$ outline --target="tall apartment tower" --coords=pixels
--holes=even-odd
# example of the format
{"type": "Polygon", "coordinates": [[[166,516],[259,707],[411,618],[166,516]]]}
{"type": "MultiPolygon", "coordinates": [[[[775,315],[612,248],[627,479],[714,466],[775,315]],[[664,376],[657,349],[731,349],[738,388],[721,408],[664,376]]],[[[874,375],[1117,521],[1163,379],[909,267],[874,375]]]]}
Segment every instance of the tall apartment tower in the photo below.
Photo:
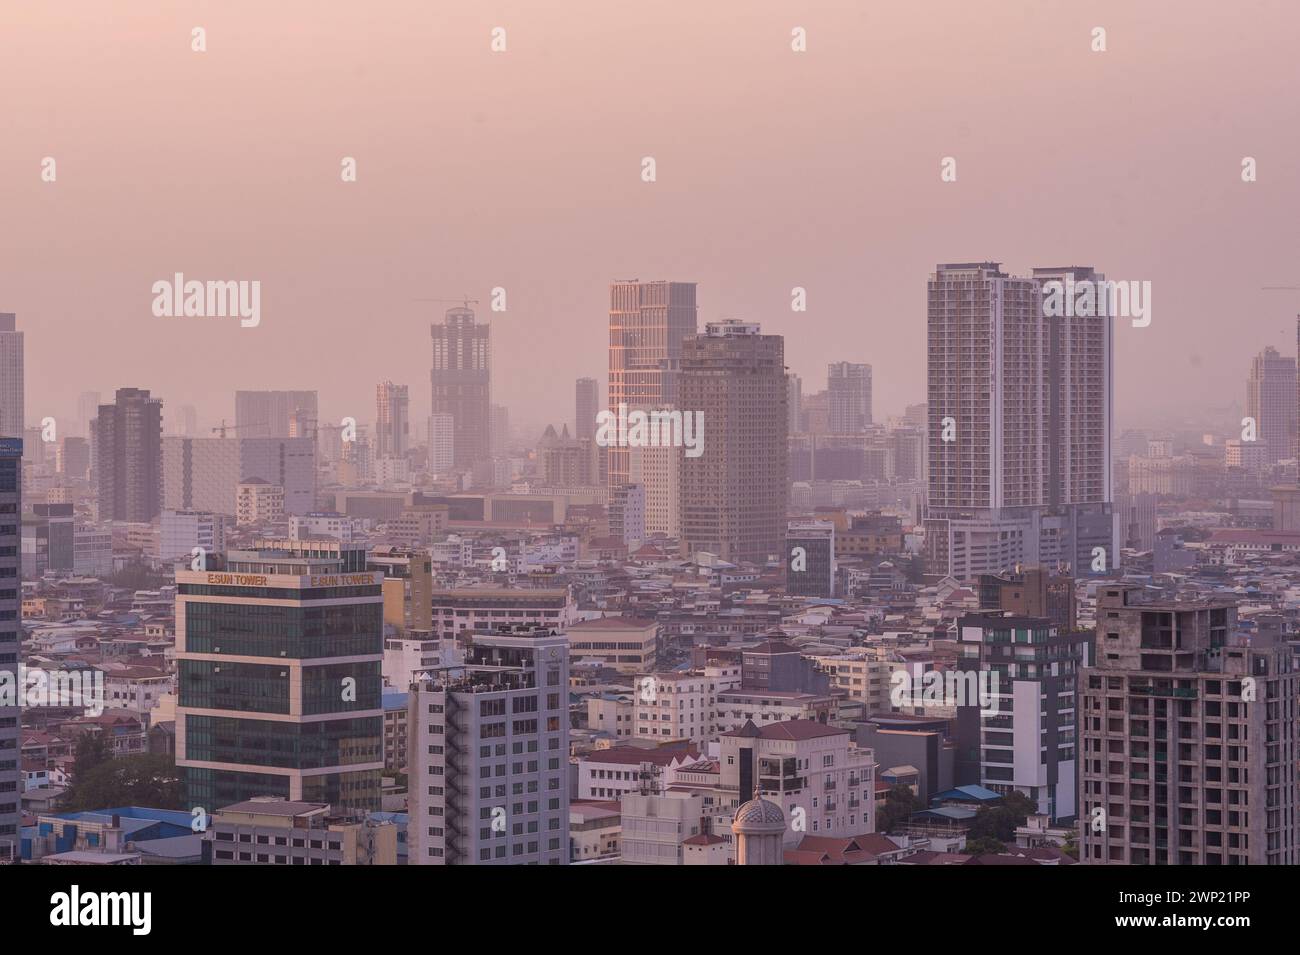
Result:
{"type": "Polygon", "coordinates": [[[467,306],[447,309],[443,325],[431,325],[432,359],[431,381],[433,414],[450,413],[454,422],[453,445],[454,467],[470,467],[491,454],[490,371],[490,326],[475,322],[475,313],[467,306]]]}
{"type": "Polygon", "coordinates": [[[597,429],[596,416],[600,409],[600,386],[595,378],[578,378],[575,387],[575,428],[573,433],[575,438],[594,438],[597,429]]]}
{"type": "MultiPolygon", "coordinates": [[[[681,358],[683,341],[697,332],[696,283],[627,280],[613,282],[610,289],[608,410],[617,414],[621,405],[626,404],[629,410],[677,407],[676,379],[681,358]]],[[[606,450],[608,487],[613,487],[631,482],[628,447],[611,447],[606,450]]]]}
{"type": "Polygon", "coordinates": [[[85,391],[78,396],[77,405],[78,435],[88,438],[91,436],[91,424],[97,416],[101,397],[99,391],[85,391]]]}
{"type": "MultiPolygon", "coordinates": [[[[21,633],[21,597],[19,583],[21,575],[21,502],[23,441],[20,436],[0,437],[0,577],[4,582],[0,587],[0,669],[18,674],[21,633]]],[[[22,779],[19,752],[20,700],[14,696],[10,699],[0,699],[0,863],[10,862],[19,855],[19,829],[21,814],[22,779]]]]}
{"type": "Polygon", "coordinates": [[[702,453],[694,457],[684,452],[681,458],[681,553],[708,551],[729,562],[746,561],[762,564],[783,551],[786,528],[788,450],[787,441],[787,387],[782,336],[761,334],[759,324],[725,321],[706,324],[706,333],[686,339],[682,351],[678,408],[702,416],[702,453]]]}
{"type": "Polygon", "coordinates": [[[595,437],[597,428],[596,416],[601,409],[601,385],[595,378],[578,378],[575,387],[575,428],[573,435],[580,442],[586,441],[587,454],[590,459],[590,473],[592,483],[604,486],[606,481],[603,465],[605,460],[606,450],[596,444],[595,437]]]}
{"type": "Polygon", "coordinates": [[[488,634],[471,634],[464,663],[417,672],[408,700],[409,864],[437,865],[567,864],[569,794],[568,638],[549,629],[521,627],[488,634]]]}
{"type": "Polygon", "coordinates": [[[121,388],[116,391],[114,404],[101,405],[94,425],[99,511],[101,521],[149,522],[162,511],[162,400],[151,397],[148,390],[121,388]]]}
{"type": "Polygon", "coordinates": [[[23,437],[25,424],[24,409],[24,333],[16,329],[16,316],[12,313],[0,313],[0,437],[23,437]]]}
{"type": "Polygon", "coordinates": [[[376,455],[381,458],[403,458],[409,448],[409,388],[405,385],[396,385],[388,380],[377,385],[376,410],[376,455]]]}
{"type": "Polygon", "coordinates": [[[310,436],[302,432],[308,423],[318,421],[318,397],[316,391],[236,391],[236,436],[242,438],[285,438],[310,436]]]}
{"type": "Polygon", "coordinates": [[[1139,586],[1116,584],[1098,588],[1096,666],[1083,669],[1080,682],[1082,862],[1093,864],[1154,864],[1185,865],[1296,864],[1300,859],[1300,810],[1295,767],[1298,680],[1289,646],[1278,632],[1262,628],[1248,639],[1234,633],[1238,611],[1233,600],[1170,601],[1142,600],[1139,586]]]}
{"type": "MultiPolygon", "coordinates": [[[[1067,316],[1047,316],[1043,296],[1051,282],[1104,283],[1104,277],[1085,267],[1035,269],[1032,278],[1009,276],[995,262],[938,265],[928,284],[928,511],[926,523],[926,558],[933,570],[966,579],[1012,569],[1016,564],[1065,564],[1081,574],[1113,568],[1115,561],[1111,463],[1113,369],[1112,320],[1104,309],[1072,308],[1067,316]]],[[[1084,294],[1078,287],[1072,294],[1077,302],[1084,294]]]]}
{"type": "Polygon", "coordinates": [[[450,413],[442,412],[430,415],[428,419],[428,469],[434,473],[441,473],[451,470],[454,465],[454,443],[455,423],[454,418],[450,413]]]}
{"type": "Polygon", "coordinates": [[[872,367],[868,364],[845,362],[828,364],[827,387],[829,407],[829,428],[832,433],[849,434],[861,434],[872,422],[872,367]]]}
{"type": "Polygon", "coordinates": [[[957,670],[968,687],[971,679],[986,679],[987,695],[956,701],[957,784],[977,784],[1003,794],[1017,791],[1035,803],[1038,811],[1056,822],[1073,820],[1078,813],[1077,722],[1077,690],[1080,668],[1090,663],[1090,635],[1066,631],[1048,618],[997,614],[972,614],[957,619],[958,653],[957,670]]]}
{"type": "Polygon", "coordinates": [[[329,804],[337,808],[378,810],[383,756],[382,662],[383,656],[383,571],[368,571],[365,545],[328,540],[255,540],[253,549],[214,556],[205,571],[177,569],[176,649],[177,653],[176,765],[181,772],[188,806],[212,809],[261,795],[329,804]]]}
{"type": "Polygon", "coordinates": [[[802,379],[794,373],[787,373],[787,430],[789,435],[794,435],[801,432],[802,379]]]}
{"type": "Polygon", "coordinates": [[[1293,444],[1297,426],[1297,405],[1295,399],[1296,377],[1297,371],[1295,358],[1284,356],[1270,345],[1253,359],[1246,385],[1246,415],[1255,421],[1257,440],[1266,444],[1266,460],[1271,463],[1291,458],[1297,453],[1293,444]]]}

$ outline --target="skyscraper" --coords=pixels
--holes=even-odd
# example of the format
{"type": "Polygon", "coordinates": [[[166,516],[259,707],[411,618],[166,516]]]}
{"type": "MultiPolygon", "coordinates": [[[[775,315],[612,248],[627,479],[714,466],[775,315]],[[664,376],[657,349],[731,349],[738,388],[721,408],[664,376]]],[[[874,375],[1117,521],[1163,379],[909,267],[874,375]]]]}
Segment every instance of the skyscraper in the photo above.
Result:
{"type": "Polygon", "coordinates": [[[787,373],[787,416],[788,422],[787,426],[788,434],[793,435],[801,432],[802,381],[800,377],[793,373],[787,373]]]}
{"type": "Polygon", "coordinates": [[[703,416],[702,453],[681,455],[681,553],[707,551],[731,562],[746,561],[761,564],[782,553],[786,529],[787,475],[787,384],[784,365],[784,342],[780,336],[761,334],[759,324],[728,321],[708,323],[704,334],[687,338],[683,344],[678,392],[680,410],[703,416]]]}
{"type": "Polygon", "coordinates": [[[453,467],[454,459],[454,439],[455,423],[452,414],[444,412],[430,415],[427,423],[428,459],[428,470],[436,474],[444,473],[453,467]]]}
{"type": "Polygon", "coordinates": [[[568,638],[547,629],[525,627],[488,634],[471,634],[464,664],[424,670],[411,685],[408,706],[408,773],[421,783],[410,787],[409,864],[440,865],[567,864],[569,855],[569,789],[568,638]]]}
{"type": "Polygon", "coordinates": [[[1231,599],[1188,601],[1144,598],[1140,586],[1114,584],[1098,588],[1096,665],[1082,670],[1079,686],[1081,829],[1080,862],[1092,864],[1145,864],[1194,865],[1295,864],[1300,860],[1300,816],[1295,768],[1297,680],[1291,651],[1282,634],[1262,627],[1248,637],[1236,635],[1237,606],[1231,599]]]}
{"type": "MultiPolygon", "coordinates": [[[[643,282],[633,280],[612,282],[610,291],[608,409],[616,413],[623,403],[631,410],[677,407],[676,378],[682,353],[682,342],[697,331],[696,284],[664,281],[643,282]]],[[[614,487],[631,481],[627,447],[610,447],[606,449],[608,487],[614,487]]]]}
{"type": "Polygon", "coordinates": [[[827,388],[829,407],[829,429],[832,433],[855,434],[863,432],[872,422],[872,370],[869,364],[837,362],[828,365],[827,388]]]}
{"type": "Polygon", "coordinates": [[[240,482],[260,479],[283,488],[286,513],[302,516],[316,510],[316,482],[315,443],[310,437],[288,438],[195,438],[167,437],[162,439],[162,502],[165,509],[209,511],[229,515],[235,515],[237,486],[240,482]]]}
{"type": "Polygon", "coordinates": [[[99,513],[101,521],[149,522],[160,514],[162,507],[162,400],[151,397],[148,390],[122,388],[117,390],[114,404],[101,405],[94,425],[99,513]]]}
{"type": "Polygon", "coordinates": [[[236,420],[237,436],[241,438],[268,437],[285,438],[308,435],[295,433],[295,422],[318,421],[318,400],[316,391],[236,391],[236,420]]]}
{"type": "Polygon", "coordinates": [[[578,439],[594,437],[597,429],[596,416],[600,409],[600,390],[598,381],[593,378],[578,378],[575,387],[575,422],[574,437],[578,439]]]}
{"type": "Polygon", "coordinates": [[[598,446],[595,440],[597,427],[596,417],[601,408],[601,390],[599,382],[593,378],[580,378],[576,380],[575,393],[575,429],[572,436],[580,442],[586,442],[586,453],[590,459],[589,471],[592,483],[604,485],[606,480],[602,465],[605,460],[606,449],[598,446]]]}
{"type": "Polygon", "coordinates": [[[376,455],[381,458],[404,457],[409,447],[409,390],[407,385],[396,385],[388,380],[377,385],[376,410],[376,455]]]}
{"type": "Polygon", "coordinates": [[[455,468],[468,467],[489,455],[491,450],[490,383],[490,326],[475,323],[475,313],[467,306],[448,309],[442,325],[431,325],[432,359],[431,381],[433,414],[450,413],[454,422],[453,451],[455,468]]]}
{"type": "Polygon", "coordinates": [[[1052,281],[1105,282],[1091,268],[1035,269],[1033,279],[1004,274],[996,262],[939,265],[928,283],[928,451],[929,491],[925,555],[932,570],[965,579],[1011,569],[1020,563],[1068,563],[1080,574],[1092,571],[1099,548],[1109,569],[1114,563],[1111,469],[1112,343],[1110,316],[1074,308],[1072,316],[1046,316],[1043,289],[1052,281]]]}
{"type": "Polygon", "coordinates": [[[24,333],[16,329],[16,316],[12,313],[0,313],[0,437],[23,437],[25,424],[24,409],[24,333]]]}
{"type": "Polygon", "coordinates": [[[367,570],[365,545],[326,540],[258,540],[254,549],[214,556],[205,571],[177,570],[177,658],[176,763],[185,785],[187,805],[209,809],[262,795],[317,802],[343,808],[378,810],[383,759],[383,713],[381,702],[383,639],[382,571],[367,570]]]}
{"type": "Polygon", "coordinates": [[[1292,446],[1297,425],[1297,404],[1295,400],[1296,378],[1296,358],[1283,356],[1270,345],[1253,358],[1246,385],[1246,415],[1255,421],[1256,440],[1265,445],[1264,460],[1271,463],[1294,457],[1296,449],[1292,446]]]}
{"type": "Polygon", "coordinates": [[[78,396],[77,405],[78,435],[89,439],[91,435],[91,424],[97,415],[100,402],[100,393],[96,391],[85,391],[78,396]]]}
{"type": "MultiPolygon", "coordinates": [[[[0,528],[0,577],[7,581],[0,593],[0,669],[18,675],[21,632],[21,596],[18,582],[21,575],[21,543],[20,530],[23,440],[18,436],[0,437],[0,528]]],[[[22,776],[19,759],[20,700],[0,698],[0,862],[8,862],[18,855],[22,776]]]]}

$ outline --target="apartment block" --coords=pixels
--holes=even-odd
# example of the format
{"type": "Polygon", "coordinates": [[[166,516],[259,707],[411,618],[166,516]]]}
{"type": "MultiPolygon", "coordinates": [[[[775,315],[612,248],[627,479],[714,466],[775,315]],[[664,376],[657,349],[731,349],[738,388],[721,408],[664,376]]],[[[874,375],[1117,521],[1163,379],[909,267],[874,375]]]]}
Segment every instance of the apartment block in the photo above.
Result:
{"type": "Polygon", "coordinates": [[[857,747],[851,740],[850,731],[813,721],[788,721],[760,728],[750,723],[720,735],[720,786],[727,791],[737,793],[738,805],[760,796],[781,806],[790,825],[782,841],[787,849],[794,847],[805,835],[848,836],[875,831],[875,764],[871,751],[857,747]]]}
{"type": "Polygon", "coordinates": [[[568,665],[566,638],[544,628],[471,634],[464,665],[426,671],[411,685],[408,721],[409,755],[409,864],[452,865],[567,864],[569,858],[568,665]]]}
{"type": "Polygon", "coordinates": [[[1097,613],[1097,664],[1082,671],[1080,692],[1081,740],[1081,861],[1092,864],[1218,865],[1293,864],[1300,860],[1300,816],[1297,812],[1296,748],[1297,678],[1290,649],[1275,632],[1261,631],[1248,640],[1236,634],[1237,610],[1234,600],[1175,601],[1144,599],[1140,587],[1116,584],[1099,589],[1097,613]]]}
{"type": "Polygon", "coordinates": [[[204,839],[204,859],[211,865],[397,865],[397,827],[392,822],[367,819],[363,814],[342,814],[334,812],[328,804],[287,800],[280,798],[257,798],[223,807],[212,813],[204,839]]]}
{"type": "Polygon", "coordinates": [[[958,648],[957,673],[966,678],[954,684],[965,691],[965,699],[950,701],[956,706],[957,784],[977,784],[1000,794],[1017,791],[1037,804],[1037,811],[1058,822],[1075,818],[1078,810],[1077,779],[1077,688],[1080,668],[1090,663],[1091,636],[1063,631],[1048,618],[992,614],[966,614],[956,621],[958,648]]]}

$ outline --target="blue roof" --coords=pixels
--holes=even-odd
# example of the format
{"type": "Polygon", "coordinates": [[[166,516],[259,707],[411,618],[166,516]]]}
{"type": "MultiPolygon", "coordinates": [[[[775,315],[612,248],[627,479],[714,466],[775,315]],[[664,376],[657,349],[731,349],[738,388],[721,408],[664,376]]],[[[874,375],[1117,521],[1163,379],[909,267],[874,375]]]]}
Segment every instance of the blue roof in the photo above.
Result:
{"type": "Polygon", "coordinates": [[[407,692],[392,690],[384,690],[382,693],[382,707],[387,710],[403,709],[407,707],[409,696],[407,692]]]}
{"type": "Polygon", "coordinates": [[[1001,795],[991,790],[976,784],[966,784],[938,794],[932,798],[932,802],[951,801],[964,801],[973,800],[983,802],[989,802],[1001,799],[1001,795]]]}
{"type": "Polygon", "coordinates": [[[955,821],[962,821],[973,819],[977,814],[975,810],[963,807],[952,806],[924,810],[914,813],[913,816],[926,816],[955,821]]]}
{"type": "Polygon", "coordinates": [[[100,810],[40,814],[71,821],[84,821],[110,825],[114,816],[118,816],[124,823],[129,820],[134,820],[149,823],[161,822],[179,826],[189,831],[194,817],[188,812],[183,811],[131,806],[127,807],[108,808],[100,810]]]}

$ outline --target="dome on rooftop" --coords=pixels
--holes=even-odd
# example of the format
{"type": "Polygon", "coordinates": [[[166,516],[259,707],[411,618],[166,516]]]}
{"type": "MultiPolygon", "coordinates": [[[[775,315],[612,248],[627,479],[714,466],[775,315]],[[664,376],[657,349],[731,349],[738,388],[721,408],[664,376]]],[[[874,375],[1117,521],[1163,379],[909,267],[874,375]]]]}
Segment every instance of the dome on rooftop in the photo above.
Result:
{"type": "Polygon", "coordinates": [[[777,803],[759,797],[751,800],[743,804],[737,809],[732,821],[733,831],[755,834],[765,832],[784,832],[786,825],[785,813],[777,803]]]}

